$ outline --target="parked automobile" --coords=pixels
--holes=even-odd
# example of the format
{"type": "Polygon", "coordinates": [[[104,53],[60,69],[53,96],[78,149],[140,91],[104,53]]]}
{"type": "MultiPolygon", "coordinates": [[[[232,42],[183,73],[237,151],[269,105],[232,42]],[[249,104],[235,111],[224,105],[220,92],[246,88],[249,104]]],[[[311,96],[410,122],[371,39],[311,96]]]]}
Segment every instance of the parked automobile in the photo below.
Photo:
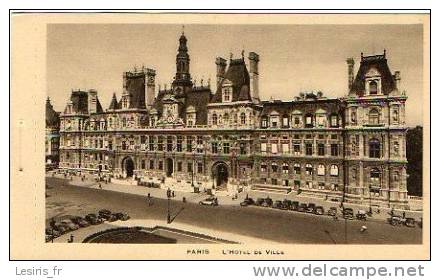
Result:
{"type": "Polygon", "coordinates": [[[60,232],[52,228],[46,228],[45,233],[47,235],[53,236],[55,238],[60,236],[61,235],[60,232]]]}
{"type": "Polygon", "coordinates": [[[255,205],[259,206],[263,206],[262,205],[265,199],[261,198],[258,198],[255,203],[255,205]]]}
{"type": "Polygon", "coordinates": [[[357,215],[356,213],[356,218],[357,220],[361,220],[366,221],[367,219],[367,215],[366,211],[362,210],[358,210],[357,215]]]}
{"type": "Polygon", "coordinates": [[[354,212],[352,208],[344,208],[343,211],[343,218],[346,219],[354,219],[354,212]]]}
{"type": "Polygon", "coordinates": [[[284,199],[282,202],[282,209],[286,210],[290,210],[291,209],[292,201],[288,200],[289,199],[284,199]]]}
{"type": "Polygon", "coordinates": [[[308,213],[314,213],[315,211],[315,207],[317,206],[313,203],[309,203],[307,206],[306,211],[308,213]]]}
{"type": "Polygon", "coordinates": [[[283,203],[282,205],[282,201],[278,200],[277,200],[273,203],[272,208],[281,209],[282,209],[283,203]]]}
{"type": "Polygon", "coordinates": [[[91,225],[95,225],[100,224],[103,222],[103,219],[99,217],[95,214],[94,213],[90,213],[85,216],[86,221],[88,221],[91,225]]]}
{"type": "Polygon", "coordinates": [[[112,214],[110,210],[104,209],[100,209],[98,213],[98,217],[104,219],[102,220],[107,220],[111,219],[112,214]]]}
{"type": "Polygon", "coordinates": [[[335,207],[330,207],[327,213],[329,216],[333,216],[333,217],[337,215],[337,208],[335,207]]]}
{"type": "Polygon", "coordinates": [[[118,220],[125,221],[129,219],[130,219],[130,217],[127,213],[121,212],[116,212],[118,213],[114,213],[114,215],[118,220]]]}
{"type": "Polygon", "coordinates": [[[79,225],[78,225],[74,223],[69,219],[66,219],[61,221],[61,224],[64,225],[71,231],[79,229],[79,225]]]}
{"type": "Polygon", "coordinates": [[[321,206],[316,206],[314,212],[316,215],[323,215],[324,213],[325,212],[323,207],[321,206]]]}
{"type": "Polygon", "coordinates": [[[306,212],[307,208],[307,204],[305,203],[300,203],[298,207],[298,210],[296,211],[302,212],[306,212]]]}
{"type": "Polygon", "coordinates": [[[408,227],[412,227],[412,228],[416,226],[416,222],[414,218],[406,218],[405,225],[408,227]]]}
{"type": "Polygon", "coordinates": [[[251,198],[245,198],[243,202],[240,203],[240,206],[247,206],[256,204],[254,200],[251,198]]]}
{"type": "Polygon", "coordinates": [[[71,221],[81,227],[86,227],[90,225],[90,223],[84,218],[79,216],[75,216],[69,219],[71,220],[71,221]]]}
{"type": "Polygon", "coordinates": [[[58,222],[54,224],[53,229],[57,231],[61,235],[71,230],[70,229],[67,225],[66,225],[59,222],[58,222]]]}
{"type": "Polygon", "coordinates": [[[299,206],[299,202],[297,201],[292,201],[290,209],[294,211],[298,211],[299,206]]]}
{"type": "Polygon", "coordinates": [[[215,197],[211,197],[207,198],[199,202],[200,205],[217,206],[218,206],[218,199],[215,197]]]}
{"type": "Polygon", "coordinates": [[[409,227],[415,227],[416,225],[415,219],[413,218],[404,218],[401,216],[394,215],[387,219],[390,224],[394,226],[401,226],[403,225],[409,227]]]}
{"type": "Polygon", "coordinates": [[[266,207],[271,207],[273,204],[273,200],[271,198],[267,197],[266,200],[265,198],[261,206],[266,207]]]}

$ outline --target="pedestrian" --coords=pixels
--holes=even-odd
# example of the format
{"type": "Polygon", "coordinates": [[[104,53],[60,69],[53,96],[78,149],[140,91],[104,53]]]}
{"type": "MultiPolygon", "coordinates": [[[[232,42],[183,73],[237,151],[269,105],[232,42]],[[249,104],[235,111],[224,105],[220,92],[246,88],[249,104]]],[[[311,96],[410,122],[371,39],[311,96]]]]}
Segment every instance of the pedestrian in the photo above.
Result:
{"type": "Polygon", "coordinates": [[[98,186],[101,190],[102,188],[101,183],[98,183],[98,186]]]}
{"type": "Polygon", "coordinates": [[[186,203],[186,197],[183,197],[182,199],[183,203],[186,203]]]}
{"type": "Polygon", "coordinates": [[[74,235],[72,233],[67,241],[69,242],[67,243],[73,243],[74,239],[74,235]]]}
{"type": "Polygon", "coordinates": [[[172,191],[172,197],[175,197],[175,193],[176,192],[172,191]]]}
{"type": "Polygon", "coordinates": [[[148,207],[149,206],[151,206],[151,197],[150,193],[148,193],[147,198],[148,207]]]}
{"type": "Polygon", "coordinates": [[[364,225],[363,225],[360,230],[361,233],[365,232],[367,229],[368,228],[364,225]]]}
{"type": "Polygon", "coordinates": [[[406,217],[406,213],[404,211],[402,214],[403,219],[407,218],[406,217]]]}

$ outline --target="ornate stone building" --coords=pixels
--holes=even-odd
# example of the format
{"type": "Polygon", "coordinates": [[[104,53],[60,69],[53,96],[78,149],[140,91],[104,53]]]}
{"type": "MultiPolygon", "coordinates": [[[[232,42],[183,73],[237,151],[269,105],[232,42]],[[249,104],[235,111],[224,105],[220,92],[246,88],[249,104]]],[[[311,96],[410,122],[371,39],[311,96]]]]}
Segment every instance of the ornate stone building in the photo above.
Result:
{"type": "Polygon", "coordinates": [[[54,110],[49,98],[47,98],[46,103],[46,121],[45,154],[45,164],[47,169],[58,167],[59,157],[59,145],[60,137],[59,132],[60,124],[59,113],[54,110]]]}
{"type": "Polygon", "coordinates": [[[243,52],[240,58],[216,58],[217,77],[215,90],[211,89],[210,82],[196,86],[191,78],[187,39],[183,33],[180,38],[176,62],[176,73],[171,87],[155,90],[155,71],[144,67],[123,73],[123,91],[120,100],[114,93],[108,110],[102,108],[95,90],[84,91],[78,90],[72,91],[70,99],[61,117],[61,149],[60,168],[65,169],[108,174],[116,179],[139,183],[160,180],[164,186],[190,191],[208,189],[214,192],[231,194],[248,189],[283,193],[298,192],[358,203],[405,208],[407,204],[406,184],[405,125],[405,95],[400,88],[400,73],[391,74],[385,54],[361,57],[359,70],[354,77],[354,59],[348,59],[348,92],[339,98],[328,98],[321,92],[301,93],[291,101],[259,100],[259,55],[250,51],[247,64],[243,52]]]}

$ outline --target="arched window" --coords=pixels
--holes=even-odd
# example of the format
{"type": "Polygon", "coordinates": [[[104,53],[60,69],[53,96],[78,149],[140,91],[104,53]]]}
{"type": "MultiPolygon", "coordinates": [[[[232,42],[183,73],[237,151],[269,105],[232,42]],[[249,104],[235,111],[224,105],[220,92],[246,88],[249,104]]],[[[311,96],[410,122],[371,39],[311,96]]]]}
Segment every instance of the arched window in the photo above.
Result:
{"type": "Polygon", "coordinates": [[[271,166],[273,174],[274,172],[275,174],[278,170],[278,165],[276,163],[272,163],[271,166]]]}
{"type": "Polygon", "coordinates": [[[261,127],[263,128],[267,128],[268,126],[268,117],[265,115],[261,117],[261,127]]]}
{"type": "Polygon", "coordinates": [[[310,164],[306,164],[305,167],[306,175],[313,175],[313,166],[310,164]]]}
{"type": "Polygon", "coordinates": [[[218,119],[217,118],[217,114],[214,113],[212,116],[212,125],[217,125],[218,119]]]}
{"type": "Polygon", "coordinates": [[[299,163],[295,163],[294,166],[294,173],[297,174],[301,174],[301,165],[299,163]]]}
{"type": "Polygon", "coordinates": [[[380,141],[377,139],[371,139],[369,142],[369,157],[372,158],[380,158],[380,141]]]}
{"type": "Polygon", "coordinates": [[[246,115],[243,111],[240,115],[240,123],[243,125],[247,124],[246,123],[246,115]]]}
{"type": "Polygon", "coordinates": [[[376,109],[374,108],[370,110],[369,115],[369,124],[375,125],[379,124],[379,111],[376,109]]]}
{"type": "Polygon", "coordinates": [[[323,164],[319,164],[317,170],[317,175],[322,176],[326,175],[325,174],[325,166],[323,164]]]}
{"type": "Polygon", "coordinates": [[[229,123],[229,114],[227,113],[225,113],[223,117],[223,124],[228,125],[229,123]]]}
{"type": "Polygon", "coordinates": [[[378,86],[376,81],[371,81],[369,84],[369,91],[370,95],[376,95],[378,92],[378,86]]]}
{"type": "Polygon", "coordinates": [[[283,163],[282,167],[282,171],[284,174],[288,174],[289,172],[289,165],[287,163],[283,163]]]}
{"type": "Polygon", "coordinates": [[[330,175],[333,176],[338,176],[339,174],[339,170],[338,166],[333,164],[332,166],[331,164],[330,171],[330,175]]]}

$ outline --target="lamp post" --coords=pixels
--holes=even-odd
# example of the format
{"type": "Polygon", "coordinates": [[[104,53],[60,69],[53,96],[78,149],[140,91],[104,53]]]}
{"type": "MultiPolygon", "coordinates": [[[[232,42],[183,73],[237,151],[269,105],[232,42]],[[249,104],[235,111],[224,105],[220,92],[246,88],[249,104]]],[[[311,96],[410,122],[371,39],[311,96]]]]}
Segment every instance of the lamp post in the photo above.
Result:
{"type": "Polygon", "coordinates": [[[171,195],[171,191],[168,187],[167,192],[167,223],[169,224],[171,223],[170,210],[170,203],[171,195]]]}
{"type": "Polygon", "coordinates": [[[191,176],[191,181],[192,179],[191,185],[193,189],[194,187],[194,176],[195,160],[195,152],[196,152],[194,148],[193,150],[193,159],[192,163],[191,176]]]}

